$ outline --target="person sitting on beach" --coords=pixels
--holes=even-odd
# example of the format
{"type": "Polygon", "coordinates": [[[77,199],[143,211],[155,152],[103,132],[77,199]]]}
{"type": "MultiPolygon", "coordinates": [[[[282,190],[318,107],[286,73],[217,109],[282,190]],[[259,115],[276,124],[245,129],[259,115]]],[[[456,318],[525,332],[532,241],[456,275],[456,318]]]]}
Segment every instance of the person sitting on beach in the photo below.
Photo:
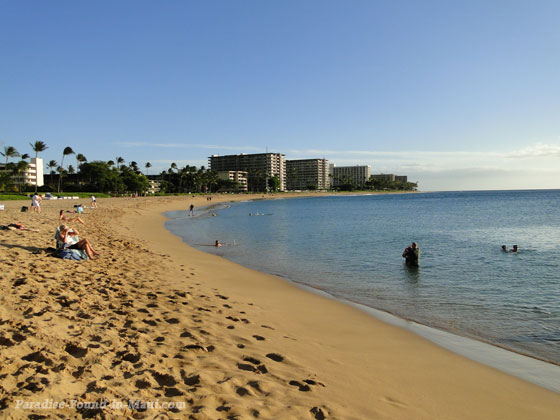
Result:
{"type": "Polygon", "coordinates": [[[59,215],[59,222],[71,222],[76,221],[76,220],[82,224],[84,224],[83,220],[79,217],[71,218],[65,216],[64,211],[65,210],[60,210],[59,215]]]}
{"type": "Polygon", "coordinates": [[[223,245],[218,241],[220,240],[216,240],[215,242],[215,246],[217,247],[221,247],[223,245]]]}
{"type": "Polygon", "coordinates": [[[31,206],[34,212],[40,213],[41,212],[41,208],[40,206],[42,199],[39,195],[35,193],[31,198],[31,206]]]}
{"type": "Polygon", "coordinates": [[[407,247],[404,251],[402,255],[403,258],[405,258],[405,262],[407,266],[417,267],[419,266],[420,256],[420,250],[416,242],[413,242],[410,247],[407,247]]]}
{"type": "Polygon", "coordinates": [[[101,254],[93,249],[89,241],[85,238],[80,240],[78,236],[79,232],[75,229],[67,226],[68,225],[61,225],[58,230],[58,234],[57,243],[60,242],[63,249],[74,249],[83,250],[90,259],[94,259],[94,257],[101,254]]]}
{"type": "Polygon", "coordinates": [[[502,245],[502,246],[501,248],[503,252],[508,252],[507,246],[506,245],[502,245]]]}

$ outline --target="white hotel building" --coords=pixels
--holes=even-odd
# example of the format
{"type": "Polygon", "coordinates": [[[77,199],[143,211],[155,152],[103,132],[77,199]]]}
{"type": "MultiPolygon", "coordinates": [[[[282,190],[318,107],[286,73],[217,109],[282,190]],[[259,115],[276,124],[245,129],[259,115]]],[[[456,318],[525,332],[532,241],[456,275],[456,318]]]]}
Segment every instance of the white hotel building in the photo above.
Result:
{"type": "MultiPolygon", "coordinates": [[[[26,171],[21,174],[13,176],[13,181],[17,184],[27,184],[40,187],[44,185],[44,181],[43,158],[31,158],[26,171]]],[[[6,164],[0,164],[0,170],[5,169],[6,164]]]]}

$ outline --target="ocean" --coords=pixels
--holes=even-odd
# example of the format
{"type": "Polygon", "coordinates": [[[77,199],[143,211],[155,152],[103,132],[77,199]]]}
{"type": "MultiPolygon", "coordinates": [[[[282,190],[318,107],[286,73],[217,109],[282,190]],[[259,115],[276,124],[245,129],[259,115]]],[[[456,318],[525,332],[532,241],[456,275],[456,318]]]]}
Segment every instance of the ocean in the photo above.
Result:
{"type": "Polygon", "coordinates": [[[195,217],[189,217],[186,211],[168,212],[166,227],[190,245],[257,270],[277,275],[326,292],[336,297],[388,312],[432,327],[493,344],[560,365],[560,190],[517,191],[437,192],[432,193],[328,196],[279,200],[259,200],[221,205],[196,212],[195,217]],[[415,240],[421,249],[420,268],[410,268],[403,264],[402,251],[415,240]],[[503,252],[500,247],[505,244],[510,249],[516,243],[519,247],[519,253],[503,252]],[[219,248],[212,246],[217,239],[226,245],[219,248]]]}

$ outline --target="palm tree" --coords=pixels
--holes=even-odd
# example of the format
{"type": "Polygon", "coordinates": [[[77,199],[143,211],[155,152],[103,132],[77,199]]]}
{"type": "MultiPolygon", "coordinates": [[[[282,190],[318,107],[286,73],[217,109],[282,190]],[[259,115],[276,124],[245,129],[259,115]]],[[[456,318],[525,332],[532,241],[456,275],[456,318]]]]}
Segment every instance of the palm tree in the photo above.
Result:
{"type": "Polygon", "coordinates": [[[19,157],[20,155],[20,153],[12,146],[7,146],[3,148],[5,149],[4,150],[3,154],[1,151],[0,154],[5,157],[6,157],[6,164],[7,164],[9,159],[15,157],[19,157]]]}
{"type": "Polygon", "coordinates": [[[75,170],[73,166],[71,165],[69,165],[68,168],[68,173],[70,174],[74,174],[75,172],[75,170]]]}
{"type": "Polygon", "coordinates": [[[26,153],[22,155],[21,154],[21,159],[24,160],[25,160],[29,159],[30,155],[26,153]]]}
{"type": "Polygon", "coordinates": [[[50,160],[47,165],[47,167],[50,171],[51,179],[51,186],[53,186],[53,175],[55,171],[54,170],[58,165],[56,161],[54,160],[50,160]]]}
{"type": "MultiPolygon", "coordinates": [[[[38,173],[37,163],[38,155],[39,153],[44,151],[48,148],[44,142],[42,141],[35,141],[35,143],[30,143],[30,145],[35,153],[35,156],[36,174],[38,173]]],[[[35,193],[37,193],[38,185],[38,179],[36,175],[35,179],[35,193]]]]}
{"type": "Polygon", "coordinates": [[[24,179],[21,175],[28,169],[29,165],[29,163],[24,160],[20,160],[14,169],[14,174],[16,175],[18,179],[18,184],[20,194],[21,192],[21,188],[24,183],[24,179]]]}
{"type": "Polygon", "coordinates": [[[79,153],[76,156],[76,161],[78,162],[78,166],[83,163],[87,162],[87,159],[83,154],[79,153]]]}
{"type": "Polygon", "coordinates": [[[135,173],[139,173],[140,172],[138,166],[137,167],[137,162],[133,161],[131,162],[130,163],[130,167],[135,173]]]}
{"type": "Polygon", "coordinates": [[[115,162],[111,160],[110,160],[106,162],[108,163],[107,164],[111,167],[115,165],[115,162]]]}
{"type": "Polygon", "coordinates": [[[151,163],[149,162],[148,161],[145,165],[146,170],[146,174],[147,176],[149,172],[149,168],[152,167],[151,163]]]}
{"type": "Polygon", "coordinates": [[[61,184],[63,172],[65,172],[63,167],[64,157],[67,155],[74,154],[74,152],[71,147],[65,147],[63,151],[62,159],[60,168],[61,168],[64,170],[62,171],[59,170],[59,178],[58,191],[60,194],[61,190],[61,184]]]}

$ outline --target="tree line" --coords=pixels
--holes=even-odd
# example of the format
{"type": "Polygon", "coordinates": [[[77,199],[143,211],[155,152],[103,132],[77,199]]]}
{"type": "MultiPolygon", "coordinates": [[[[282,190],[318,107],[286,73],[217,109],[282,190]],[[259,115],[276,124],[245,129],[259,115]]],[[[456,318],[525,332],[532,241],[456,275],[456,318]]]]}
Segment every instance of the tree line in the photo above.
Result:
{"type": "MultiPolygon", "coordinates": [[[[104,161],[98,160],[89,162],[83,154],[77,153],[70,147],[65,147],[62,152],[60,162],[53,160],[47,161],[43,187],[26,184],[22,175],[29,169],[29,154],[21,154],[12,146],[6,146],[0,154],[6,158],[0,173],[0,190],[4,191],[67,192],[98,192],[119,194],[136,192],[142,194],[149,190],[150,182],[148,178],[149,170],[152,166],[150,162],[146,162],[144,166],[146,174],[142,173],[137,162],[132,161],[127,164],[124,158],[119,156],[112,160],[104,161]],[[69,161],[72,154],[75,161],[69,161]],[[18,158],[18,161],[9,161],[18,158]]],[[[222,190],[235,191],[239,190],[239,184],[234,181],[219,179],[218,174],[202,167],[198,168],[193,166],[178,167],[176,163],[172,163],[168,169],[155,176],[149,176],[158,180],[160,193],[198,193],[213,192],[222,190]]],[[[43,142],[38,141],[30,144],[36,158],[49,147],[43,142]]]]}
{"type": "Polygon", "coordinates": [[[363,184],[359,185],[355,185],[348,180],[345,180],[336,188],[340,191],[368,190],[381,191],[416,191],[418,187],[418,183],[400,181],[383,178],[371,178],[363,184]]]}

